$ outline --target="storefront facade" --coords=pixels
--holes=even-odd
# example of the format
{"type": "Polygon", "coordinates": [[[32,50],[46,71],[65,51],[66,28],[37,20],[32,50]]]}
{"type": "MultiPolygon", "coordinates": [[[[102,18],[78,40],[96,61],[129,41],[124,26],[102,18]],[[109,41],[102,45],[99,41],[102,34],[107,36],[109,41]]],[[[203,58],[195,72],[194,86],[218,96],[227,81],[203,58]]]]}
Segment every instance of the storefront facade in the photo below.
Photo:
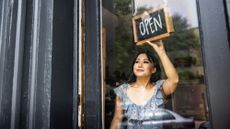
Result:
{"type": "MultiPolygon", "coordinates": [[[[105,66],[106,54],[106,40],[103,34],[107,34],[103,27],[103,2],[99,0],[48,0],[44,1],[34,0],[29,1],[23,0],[2,0],[0,3],[1,8],[0,15],[0,89],[0,129],[38,129],[42,128],[47,129],[75,129],[79,128],[92,129],[105,129],[105,108],[104,95],[105,91],[104,87],[106,70],[105,66]]],[[[207,0],[196,0],[200,35],[201,39],[201,47],[204,69],[204,81],[207,86],[207,102],[209,109],[209,113],[208,117],[211,123],[212,129],[226,129],[230,127],[229,120],[229,113],[230,105],[228,101],[230,88],[229,69],[230,64],[229,17],[229,1],[207,0]]]]}

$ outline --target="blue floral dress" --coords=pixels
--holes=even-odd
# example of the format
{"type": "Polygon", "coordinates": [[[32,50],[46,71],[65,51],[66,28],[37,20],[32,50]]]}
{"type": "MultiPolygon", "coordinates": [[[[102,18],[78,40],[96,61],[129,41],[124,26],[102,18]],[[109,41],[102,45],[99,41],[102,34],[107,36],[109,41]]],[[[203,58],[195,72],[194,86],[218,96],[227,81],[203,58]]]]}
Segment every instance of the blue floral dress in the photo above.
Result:
{"type": "Polygon", "coordinates": [[[123,113],[123,118],[124,116],[127,120],[126,122],[122,122],[121,127],[120,125],[121,128],[134,129],[163,129],[162,124],[149,124],[152,123],[148,121],[154,120],[154,112],[156,112],[158,108],[159,109],[164,108],[164,99],[162,91],[162,85],[164,80],[158,80],[156,83],[157,88],[155,94],[149,99],[145,105],[138,105],[132,102],[127,95],[127,89],[129,85],[130,84],[125,83],[114,89],[115,94],[121,99],[122,103],[123,113]]]}

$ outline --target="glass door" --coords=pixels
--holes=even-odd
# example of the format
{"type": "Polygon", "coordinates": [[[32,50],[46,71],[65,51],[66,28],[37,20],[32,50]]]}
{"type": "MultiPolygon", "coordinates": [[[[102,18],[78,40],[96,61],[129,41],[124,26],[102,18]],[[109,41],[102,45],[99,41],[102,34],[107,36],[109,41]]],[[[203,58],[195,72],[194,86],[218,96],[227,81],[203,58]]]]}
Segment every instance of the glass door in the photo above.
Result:
{"type": "MultiPolygon", "coordinates": [[[[197,8],[196,0],[172,0],[168,1],[164,0],[116,0],[110,1],[106,0],[102,0],[102,25],[105,32],[106,51],[104,51],[106,56],[105,61],[105,83],[104,88],[105,114],[104,112],[105,128],[109,128],[114,115],[116,94],[115,94],[113,89],[120,86],[122,84],[126,83],[130,76],[132,59],[138,50],[150,50],[149,46],[144,43],[140,45],[135,42],[133,27],[133,18],[137,16],[141,16],[145,13],[150,14],[163,8],[167,8],[167,15],[172,21],[173,32],[169,32],[169,36],[162,38],[167,54],[175,67],[180,79],[176,91],[166,99],[165,108],[166,109],[176,114],[184,119],[193,119],[195,129],[196,128],[209,126],[209,111],[207,99],[207,86],[204,82],[204,68],[202,56],[200,34],[200,28],[198,23],[197,8]]],[[[161,78],[166,78],[166,74],[162,71],[161,78]]],[[[177,116],[174,116],[175,121],[177,121],[177,116]]],[[[182,121],[181,126],[186,125],[182,121]]],[[[169,127],[178,127],[173,125],[169,127]]]]}

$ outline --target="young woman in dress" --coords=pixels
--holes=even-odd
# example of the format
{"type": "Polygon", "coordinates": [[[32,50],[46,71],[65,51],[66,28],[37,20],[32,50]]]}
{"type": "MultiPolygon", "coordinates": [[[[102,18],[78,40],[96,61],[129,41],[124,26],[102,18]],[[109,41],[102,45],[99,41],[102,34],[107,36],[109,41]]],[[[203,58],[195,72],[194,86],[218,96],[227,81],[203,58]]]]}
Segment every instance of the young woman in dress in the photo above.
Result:
{"type": "Polygon", "coordinates": [[[154,120],[155,114],[154,112],[157,112],[157,110],[164,108],[164,99],[175,91],[179,80],[179,78],[175,68],[168,57],[163,45],[162,41],[157,42],[154,43],[147,41],[147,44],[151,46],[155,51],[159,58],[165,72],[166,78],[162,80],[156,77],[158,71],[160,73],[159,64],[156,58],[148,52],[144,52],[138,53],[134,60],[132,67],[133,73],[127,83],[125,83],[114,89],[117,96],[116,99],[116,103],[114,115],[110,128],[111,129],[119,129],[125,127],[129,129],[159,129],[163,128],[162,125],[155,125],[148,121],[154,120]],[[121,121],[125,118],[128,120],[125,122],[121,121]]]}

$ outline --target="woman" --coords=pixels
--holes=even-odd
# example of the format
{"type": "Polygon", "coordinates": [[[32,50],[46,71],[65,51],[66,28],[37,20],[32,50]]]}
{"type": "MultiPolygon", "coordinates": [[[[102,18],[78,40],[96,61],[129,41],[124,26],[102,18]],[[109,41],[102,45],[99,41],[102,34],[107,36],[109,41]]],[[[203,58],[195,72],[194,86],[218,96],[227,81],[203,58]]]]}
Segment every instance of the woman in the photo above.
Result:
{"type": "Polygon", "coordinates": [[[116,104],[114,116],[111,125],[110,129],[119,129],[125,126],[129,129],[161,129],[163,125],[157,125],[149,124],[149,120],[150,121],[154,119],[154,113],[159,109],[164,108],[164,96],[166,97],[173,93],[176,89],[179,78],[177,73],[173,65],[169,59],[165,51],[162,41],[156,43],[152,43],[148,41],[147,42],[155,51],[159,57],[167,77],[165,80],[158,80],[154,83],[154,76],[158,70],[159,66],[155,58],[147,53],[139,53],[134,60],[132,67],[133,73],[133,77],[129,81],[114,89],[117,96],[116,99],[116,104]],[[127,123],[122,122],[122,118],[127,118],[127,123]]]}

